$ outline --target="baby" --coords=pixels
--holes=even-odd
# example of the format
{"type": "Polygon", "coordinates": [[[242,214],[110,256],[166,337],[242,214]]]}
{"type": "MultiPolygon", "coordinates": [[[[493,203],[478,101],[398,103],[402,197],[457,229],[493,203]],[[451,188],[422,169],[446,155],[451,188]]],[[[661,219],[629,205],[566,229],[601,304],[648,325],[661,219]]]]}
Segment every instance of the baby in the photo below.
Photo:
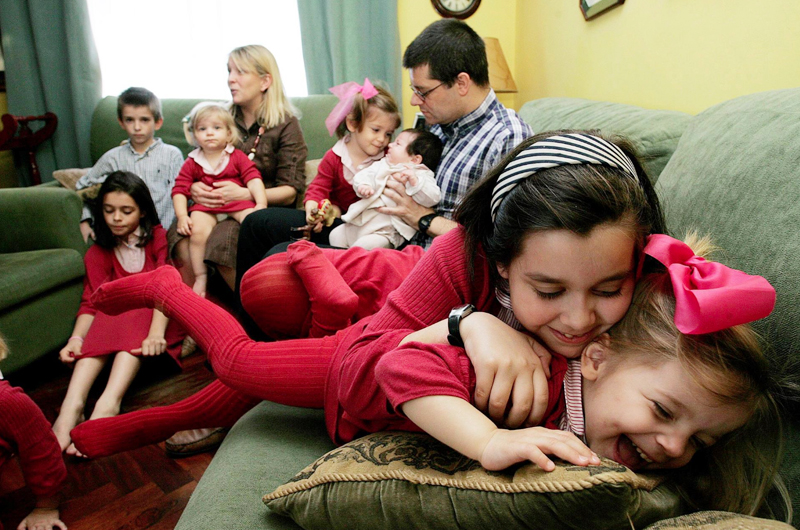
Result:
{"type": "Polygon", "coordinates": [[[329,243],[335,247],[389,248],[396,248],[415,235],[416,230],[397,216],[381,213],[377,209],[381,207],[393,207],[397,204],[383,194],[389,179],[393,179],[403,184],[408,194],[419,204],[429,208],[437,204],[441,198],[441,193],[436,183],[433,171],[438,167],[443,147],[440,139],[430,132],[407,128],[387,147],[387,156],[354,175],[353,186],[361,200],[351,205],[342,219],[346,223],[335,228],[330,234],[329,243]]]}

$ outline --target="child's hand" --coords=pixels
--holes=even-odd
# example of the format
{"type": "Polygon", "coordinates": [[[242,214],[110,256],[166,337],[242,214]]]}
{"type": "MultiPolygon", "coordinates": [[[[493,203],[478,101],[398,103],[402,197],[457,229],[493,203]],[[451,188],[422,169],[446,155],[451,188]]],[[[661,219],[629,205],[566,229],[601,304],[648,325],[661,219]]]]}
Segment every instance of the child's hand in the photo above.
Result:
{"type": "Polygon", "coordinates": [[[547,455],[553,455],[573,464],[581,466],[601,464],[599,458],[582,442],[573,434],[569,432],[538,427],[515,430],[497,429],[485,447],[479,459],[482,466],[488,470],[501,470],[520,462],[531,461],[546,471],[551,471],[555,470],[555,465],[547,455]]]}
{"type": "Polygon", "coordinates": [[[145,339],[144,339],[140,348],[132,349],[131,354],[141,353],[142,356],[156,356],[161,354],[167,350],[167,343],[163,335],[150,335],[145,339]]]}
{"type": "Polygon", "coordinates": [[[79,227],[80,225],[80,231],[84,241],[88,243],[89,238],[95,239],[95,234],[89,221],[81,221],[79,227]]]}
{"type": "Polygon", "coordinates": [[[497,423],[513,428],[523,425],[531,426],[538,425],[543,417],[549,400],[548,384],[550,353],[534,339],[512,328],[497,318],[487,313],[477,312],[462,321],[460,329],[466,352],[475,369],[476,381],[474,400],[476,408],[489,415],[497,423]],[[507,411],[509,400],[513,406],[507,411]]]}
{"type": "Polygon", "coordinates": [[[36,508],[18,525],[17,530],[51,530],[58,527],[62,530],[67,530],[67,526],[64,522],[60,520],[59,512],[57,508],[36,508]]]}
{"type": "Polygon", "coordinates": [[[368,198],[372,196],[374,192],[373,188],[367,184],[360,184],[357,189],[358,195],[364,198],[368,198]]]}
{"type": "Polygon", "coordinates": [[[323,227],[323,217],[320,213],[319,208],[319,204],[315,201],[307,201],[305,205],[306,215],[306,222],[308,226],[310,226],[312,231],[316,233],[320,233],[323,227]]]}
{"type": "Polygon", "coordinates": [[[184,236],[191,236],[193,224],[191,219],[189,215],[178,217],[177,230],[178,233],[184,236]]]}
{"type": "Polygon", "coordinates": [[[71,338],[65,347],[60,350],[59,355],[61,362],[68,364],[73,363],[81,355],[82,341],[76,338],[71,338]]]}

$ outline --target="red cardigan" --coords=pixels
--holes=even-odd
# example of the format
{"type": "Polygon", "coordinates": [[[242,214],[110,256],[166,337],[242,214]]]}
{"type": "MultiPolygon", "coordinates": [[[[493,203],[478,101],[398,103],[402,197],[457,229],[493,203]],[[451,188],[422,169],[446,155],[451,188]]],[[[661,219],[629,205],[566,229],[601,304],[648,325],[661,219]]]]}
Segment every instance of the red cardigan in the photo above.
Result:
{"type": "Polygon", "coordinates": [[[48,497],[54,495],[60,490],[67,477],[66,468],[61,455],[60,447],[51,426],[35,403],[19,388],[12,387],[6,380],[0,380],[0,466],[16,452],[19,457],[19,462],[27,484],[35,496],[48,497]]]}
{"type": "MultiPolygon", "coordinates": [[[[409,400],[431,395],[449,395],[471,402],[475,384],[474,370],[463,348],[446,345],[434,345],[412,342],[399,346],[400,341],[410,333],[422,329],[446,318],[452,308],[471,302],[478,310],[497,315],[500,307],[495,297],[487,261],[479,251],[474,258],[474,276],[470,277],[467,269],[468,259],[464,251],[464,230],[459,228],[435,239],[433,245],[402,284],[390,294],[386,303],[379,312],[338,333],[338,345],[328,376],[325,401],[326,422],[329,434],[336,443],[345,443],[366,432],[389,430],[420,431],[417,426],[396,411],[398,407],[409,400]]],[[[563,380],[567,365],[566,360],[559,356],[553,356],[549,386],[550,397],[543,426],[558,429],[558,420],[564,411],[563,380]]]]}
{"type": "Polygon", "coordinates": [[[329,199],[331,203],[339,207],[342,212],[346,212],[350,205],[359,200],[352,183],[348,183],[344,177],[344,172],[341,157],[329,149],[324,156],[318,167],[318,173],[309,185],[304,198],[304,203],[309,200],[313,200],[319,203],[324,199],[329,199]]]}

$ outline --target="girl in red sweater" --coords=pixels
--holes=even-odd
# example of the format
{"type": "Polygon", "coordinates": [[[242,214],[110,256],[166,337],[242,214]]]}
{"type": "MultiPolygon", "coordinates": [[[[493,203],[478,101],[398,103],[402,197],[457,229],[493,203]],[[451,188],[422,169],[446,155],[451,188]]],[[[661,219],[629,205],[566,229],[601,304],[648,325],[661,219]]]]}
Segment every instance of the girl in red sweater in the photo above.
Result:
{"type": "MultiPolygon", "coordinates": [[[[36,508],[18,525],[17,530],[29,530],[51,528],[67,530],[67,526],[60,520],[58,495],[67,475],[58,442],[42,412],[30,398],[19,388],[11,386],[0,374],[0,467],[14,454],[18,455],[20,465],[27,484],[36,497],[36,508]]],[[[0,361],[8,355],[5,341],[0,336],[0,361]]]]}
{"type": "Polygon", "coordinates": [[[84,258],[86,270],[84,294],[72,335],[66,345],[59,353],[61,361],[74,367],[68,390],[53,428],[62,450],[74,455],[78,453],[70,442],[69,432],[82,418],[89,390],[105,364],[114,359],[106,388],[96,403],[91,419],[118,415],[124,395],[139,370],[142,356],[156,356],[166,352],[178,362],[183,332],[160,311],[138,308],[113,316],[98,310],[90,300],[93,293],[104,283],[158,268],[167,262],[166,232],[160,225],[148,188],[139,177],[130,172],[118,171],[110,174],[101,187],[94,208],[96,242],[87,252],[84,258]]]}

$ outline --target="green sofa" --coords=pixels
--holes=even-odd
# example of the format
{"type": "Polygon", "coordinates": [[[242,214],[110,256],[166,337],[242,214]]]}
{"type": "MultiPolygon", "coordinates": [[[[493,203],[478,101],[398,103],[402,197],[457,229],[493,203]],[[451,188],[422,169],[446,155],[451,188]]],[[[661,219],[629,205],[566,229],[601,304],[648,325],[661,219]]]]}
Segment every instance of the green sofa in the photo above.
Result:
{"type": "MultiPolygon", "coordinates": [[[[10,373],[65,344],[72,330],[81,295],[84,270],[82,258],[86,248],[78,229],[81,213],[81,202],[75,192],[59,187],[57,182],[49,182],[41,186],[19,189],[0,189],[0,318],[0,332],[7,338],[12,354],[0,364],[0,371],[10,373]]],[[[334,95],[316,95],[291,99],[300,112],[300,121],[309,150],[308,160],[321,158],[337,139],[330,137],[323,122],[338,100],[334,95]]],[[[93,114],[90,137],[90,150],[93,163],[104,153],[126,139],[126,132],[118,125],[116,111],[117,97],[106,97],[99,102],[93,114]]],[[[162,101],[164,124],[156,134],[169,144],[178,146],[185,156],[190,150],[183,133],[182,119],[201,99],[166,99],[162,101]]]]}
{"type": "Polygon", "coordinates": [[[65,344],[71,332],[83,289],[84,264],[82,259],[86,248],[78,228],[81,212],[81,201],[75,193],[62,188],[50,187],[0,189],[0,331],[7,341],[12,355],[0,363],[0,369],[5,374],[11,373],[65,344]]]}
{"type": "MultiPolygon", "coordinates": [[[[797,325],[800,299],[800,240],[796,228],[800,223],[800,178],[796,177],[800,163],[800,89],[754,94],[717,105],[693,117],[679,112],[647,110],[625,105],[564,98],[549,98],[525,103],[520,113],[535,131],[562,128],[595,128],[629,135],[646,158],[646,164],[664,205],[669,227],[677,235],[694,226],[712,234],[718,244],[728,252],[719,258],[729,264],[767,277],[779,291],[775,313],[757,327],[772,346],[772,354],[779,358],[800,358],[800,331],[797,325]]],[[[326,436],[322,412],[261,403],[236,423],[200,481],[176,528],[182,530],[231,528],[294,529],[299,528],[292,520],[271,513],[260,499],[334,446],[326,436]]],[[[800,418],[793,416],[786,436],[787,452],[782,472],[790,490],[795,513],[800,509],[800,418]]],[[[650,528],[765,528],[769,523],[736,518],[718,526],[719,517],[711,513],[686,521],[682,518],[656,523],[650,528]]],[[[582,528],[580,521],[572,521],[568,528],[582,528]]],[[[403,528],[404,521],[397,521],[392,528],[403,528]]]]}

